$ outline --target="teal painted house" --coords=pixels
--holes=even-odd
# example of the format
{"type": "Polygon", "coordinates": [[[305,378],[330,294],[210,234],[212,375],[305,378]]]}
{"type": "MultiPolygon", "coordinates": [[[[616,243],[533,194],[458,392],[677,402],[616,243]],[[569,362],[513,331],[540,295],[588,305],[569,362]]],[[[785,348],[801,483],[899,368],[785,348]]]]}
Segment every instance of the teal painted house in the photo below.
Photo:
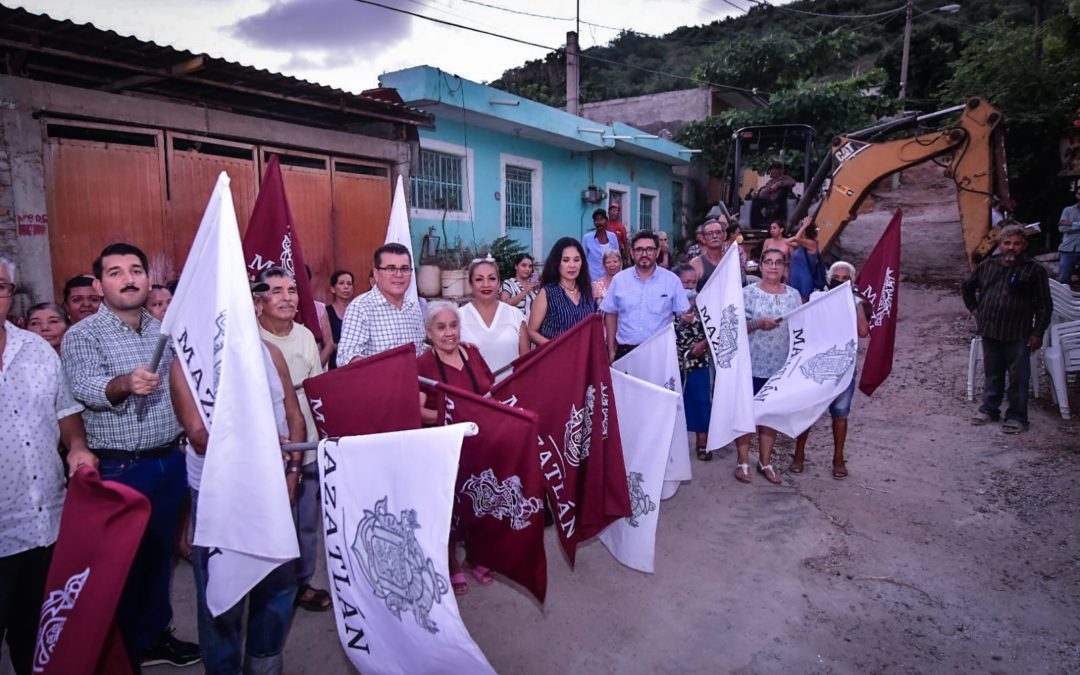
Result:
{"type": "Polygon", "coordinates": [[[671,232],[682,208],[681,185],[673,179],[672,167],[687,164],[691,156],[685,147],[619,123],[607,126],[424,65],[380,76],[380,86],[395,89],[408,105],[435,114],[434,129],[420,129],[420,158],[412,167],[410,196],[412,231],[417,245],[430,226],[453,242],[458,236],[466,244],[486,244],[505,234],[519,241],[542,258],[557,239],[565,235],[579,238],[592,228],[591,212],[616,200],[621,204],[623,222],[631,232],[641,228],[671,232]],[[584,194],[592,185],[602,190],[584,194]]]}

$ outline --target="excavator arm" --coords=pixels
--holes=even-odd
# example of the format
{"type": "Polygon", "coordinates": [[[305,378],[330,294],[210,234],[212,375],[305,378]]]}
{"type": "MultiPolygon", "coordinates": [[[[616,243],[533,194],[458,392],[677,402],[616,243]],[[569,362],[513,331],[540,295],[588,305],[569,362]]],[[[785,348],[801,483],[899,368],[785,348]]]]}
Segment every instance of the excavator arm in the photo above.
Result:
{"type": "MultiPolygon", "coordinates": [[[[968,263],[973,266],[992,251],[996,243],[996,234],[991,227],[991,208],[998,202],[1007,207],[1009,200],[1001,125],[1004,116],[983,98],[972,98],[963,108],[958,124],[940,131],[887,141],[863,140],[856,134],[834,138],[829,156],[820,168],[814,182],[820,182],[822,199],[813,219],[818,228],[818,242],[825,251],[849,222],[856,218],[858,208],[874,184],[886,176],[943,155],[952,155],[946,174],[953,179],[958,191],[958,203],[968,263]]],[[[893,126],[881,130],[895,131],[893,126]]]]}

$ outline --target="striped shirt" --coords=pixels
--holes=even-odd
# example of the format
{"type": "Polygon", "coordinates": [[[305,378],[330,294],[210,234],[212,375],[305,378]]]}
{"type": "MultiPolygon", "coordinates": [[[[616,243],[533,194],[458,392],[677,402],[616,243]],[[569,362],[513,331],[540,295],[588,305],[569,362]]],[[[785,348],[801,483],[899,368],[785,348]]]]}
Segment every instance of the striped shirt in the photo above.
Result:
{"type": "Polygon", "coordinates": [[[425,334],[419,305],[406,296],[400,309],[387,300],[380,290],[376,287],[353,300],[349,305],[342,320],[341,337],[337,351],[337,365],[343,366],[355,358],[371,356],[411,342],[415,345],[417,356],[423,351],[425,334]]]}
{"type": "Polygon", "coordinates": [[[555,339],[597,311],[597,305],[591,294],[581,298],[577,306],[572,302],[560,284],[556,282],[542,286],[547,300],[547,311],[538,331],[547,339],[555,339]]]}
{"type": "Polygon", "coordinates": [[[161,331],[161,323],[143,308],[139,330],[132,329],[103,303],[98,312],[75,324],[65,334],[62,344],[62,362],[74,397],[86,407],[83,417],[88,445],[91,449],[147,450],[171,444],[182,431],[173,410],[168,383],[168,373],[174,354],[171,343],[166,346],[157,370],[161,380],[156,390],[145,398],[144,411],[141,419],[136,416],[137,396],[130,396],[114,406],[106,396],[106,388],[111,379],[129,374],[137,367],[148,367],[161,331]]]}
{"type": "Polygon", "coordinates": [[[963,296],[966,307],[976,315],[976,335],[996,340],[1007,341],[1026,339],[1031,336],[1041,336],[1049,325],[1053,309],[1047,274],[1041,265],[1022,254],[1014,267],[1007,267],[1001,264],[1000,256],[991,257],[979,264],[963,286],[963,296]]]}

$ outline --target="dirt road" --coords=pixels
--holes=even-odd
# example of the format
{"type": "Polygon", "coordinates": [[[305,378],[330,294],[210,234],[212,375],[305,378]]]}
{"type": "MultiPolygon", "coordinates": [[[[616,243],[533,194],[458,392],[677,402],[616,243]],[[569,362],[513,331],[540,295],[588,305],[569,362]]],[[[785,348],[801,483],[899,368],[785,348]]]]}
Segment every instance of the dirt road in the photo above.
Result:
{"type": "MultiPolygon", "coordinates": [[[[735,483],[731,451],[709,464],[694,463],[695,479],[662,506],[655,575],[643,575],[620,566],[597,542],[583,547],[571,572],[548,530],[549,596],[544,609],[510,586],[476,587],[458,602],[470,631],[499,673],[642,673],[872,673],[885,672],[1080,673],[1080,451],[1075,422],[1062,421],[1046,397],[1033,403],[1031,431],[1017,436],[1003,436],[996,426],[970,427],[965,382],[971,325],[956,286],[965,273],[953,190],[933,169],[911,174],[900,191],[880,197],[876,211],[862,216],[842,237],[846,258],[861,265],[897,204],[905,206],[899,334],[894,372],[872,399],[856,394],[848,445],[849,479],[837,482],[830,475],[831,443],[828,422],[819,422],[810,441],[806,474],[784,476],[784,485],[776,488],[757,475],[750,486],[735,483]]],[[[331,615],[299,613],[286,652],[286,672],[295,675],[351,672],[338,644],[331,615]]],[[[177,625],[181,636],[195,637],[190,568],[180,566],[175,581],[177,625]]],[[[793,445],[787,440],[780,442],[776,464],[786,469],[793,445]]]]}
{"type": "MultiPolygon", "coordinates": [[[[935,168],[912,174],[899,192],[885,195],[842,236],[846,257],[860,265],[876,242],[896,203],[905,207],[899,335],[894,373],[872,399],[856,395],[849,439],[849,480],[837,481],[830,476],[831,438],[827,422],[819,423],[811,439],[806,473],[773,487],[758,475],[749,487],[733,481],[734,456],[730,453],[708,464],[694,463],[695,479],[662,506],[655,575],[645,575],[623,568],[596,542],[579,551],[577,569],[571,572],[548,530],[549,598],[543,609],[506,584],[473,589],[459,604],[471,633],[500,673],[867,673],[878,672],[1067,673],[1080,671],[1080,489],[1080,451],[1075,422],[1064,422],[1045,398],[1033,404],[1031,431],[1006,437],[995,427],[972,427],[967,421],[974,408],[964,398],[971,325],[956,286],[965,273],[954,191],[935,168]]],[[[329,617],[303,614],[290,637],[287,663],[290,674],[347,672],[329,617]]],[[[787,467],[791,440],[780,443],[778,466],[787,467]]]]}

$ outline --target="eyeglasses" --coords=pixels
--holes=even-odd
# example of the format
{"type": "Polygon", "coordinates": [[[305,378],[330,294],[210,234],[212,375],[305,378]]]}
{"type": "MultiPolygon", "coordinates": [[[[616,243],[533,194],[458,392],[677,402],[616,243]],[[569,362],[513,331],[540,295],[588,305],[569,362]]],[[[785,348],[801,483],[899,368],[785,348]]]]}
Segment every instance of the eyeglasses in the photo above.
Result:
{"type": "Polygon", "coordinates": [[[721,231],[711,231],[703,232],[703,237],[719,237],[724,235],[724,231],[720,230],[721,231]]]}
{"type": "Polygon", "coordinates": [[[393,266],[386,266],[384,267],[376,267],[376,269],[385,272],[392,276],[399,275],[409,275],[414,269],[410,266],[405,266],[401,267],[393,266]]]}
{"type": "Polygon", "coordinates": [[[771,259],[769,260],[764,260],[760,263],[764,267],[781,267],[786,266],[786,262],[782,260],[771,259]]]}
{"type": "Polygon", "coordinates": [[[656,253],[658,249],[655,247],[636,247],[631,249],[633,253],[638,254],[652,254],[656,253]]]}
{"type": "Polygon", "coordinates": [[[11,283],[5,282],[0,282],[0,298],[6,298],[11,297],[15,294],[16,285],[11,283]]]}

